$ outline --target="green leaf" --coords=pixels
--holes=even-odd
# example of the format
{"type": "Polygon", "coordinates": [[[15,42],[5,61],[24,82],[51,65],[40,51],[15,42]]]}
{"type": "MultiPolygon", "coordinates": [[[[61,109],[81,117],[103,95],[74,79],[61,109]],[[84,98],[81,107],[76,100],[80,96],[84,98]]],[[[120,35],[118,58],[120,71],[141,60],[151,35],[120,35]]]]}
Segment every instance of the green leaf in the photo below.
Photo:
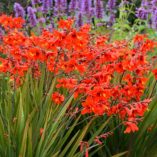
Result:
{"type": "Polygon", "coordinates": [[[111,156],[114,157],[121,157],[127,154],[128,152],[129,151],[124,151],[126,152],[119,153],[115,155],[111,156]]]}

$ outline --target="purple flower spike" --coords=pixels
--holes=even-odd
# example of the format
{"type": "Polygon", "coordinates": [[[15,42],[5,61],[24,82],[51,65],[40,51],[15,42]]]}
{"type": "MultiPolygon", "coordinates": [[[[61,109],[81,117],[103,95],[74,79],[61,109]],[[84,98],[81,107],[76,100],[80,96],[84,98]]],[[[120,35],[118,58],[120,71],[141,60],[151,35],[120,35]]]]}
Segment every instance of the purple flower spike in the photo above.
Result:
{"type": "Polygon", "coordinates": [[[49,3],[50,9],[53,5],[53,0],[49,0],[49,3]]]}
{"type": "Polygon", "coordinates": [[[112,26],[114,24],[115,20],[115,15],[116,14],[112,13],[110,15],[108,26],[112,26]]]}
{"type": "Polygon", "coordinates": [[[53,31],[53,27],[54,28],[52,23],[48,25],[47,25],[46,29],[51,32],[53,31]]]}
{"type": "Polygon", "coordinates": [[[152,0],[152,5],[157,7],[157,0],[152,0]]]}
{"type": "Polygon", "coordinates": [[[141,7],[144,7],[146,3],[146,0],[142,0],[141,5],[141,7]]]}
{"type": "Polygon", "coordinates": [[[86,17],[87,17],[87,23],[90,24],[91,24],[92,21],[95,16],[95,12],[94,8],[90,8],[90,10],[86,17]]]}
{"type": "Polygon", "coordinates": [[[52,7],[52,0],[43,0],[43,6],[42,4],[43,10],[44,13],[48,13],[48,12],[52,7]]]}
{"type": "Polygon", "coordinates": [[[43,8],[42,6],[39,7],[37,7],[36,10],[37,12],[41,12],[42,14],[43,8]]]}
{"type": "Polygon", "coordinates": [[[67,14],[67,5],[66,0],[55,0],[54,14],[57,16],[61,16],[65,14],[66,12],[67,14]]]}
{"type": "Polygon", "coordinates": [[[155,29],[157,29],[157,9],[152,16],[152,27],[155,29]]]}
{"type": "Polygon", "coordinates": [[[95,17],[95,8],[90,8],[90,16],[91,18],[95,17]]]}
{"type": "Polygon", "coordinates": [[[70,5],[69,3],[69,7],[70,11],[75,11],[75,10],[77,7],[77,0],[71,0],[70,5]]]}
{"type": "Polygon", "coordinates": [[[43,24],[46,22],[45,18],[42,17],[38,19],[38,23],[43,24]]]}
{"type": "Polygon", "coordinates": [[[89,14],[91,5],[91,0],[84,0],[83,7],[83,11],[85,14],[89,14]]]}
{"type": "Polygon", "coordinates": [[[4,33],[3,29],[0,27],[0,40],[2,40],[4,33]]]}
{"type": "Polygon", "coordinates": [[[82,11],[83,5],[83,0],[78,0],[77,3],[77,7],[79,11],[82,11]]]}
{"type": "Polygon", "coordinates": [[[96,7],[96,18],[101,18],[99,19],[103,18],[103,13],[104,15],[103,10],[103,4],[101,0],[96,0],[96,5],[95,3],[96,7]]]}
{"type": "Polygon", "coordinates": [[[83,20],[82,13],[80,13],[78,14],[77,23],[77,27],[81,27],[83,24],[83,20]]]}
{"type": "Polygon", "coordinates": [[[63,9],[66,10],[67,6],[67,1],[65,0],[63,0],[61,1],[63,9]]]}
{"type": "Polygon", "coordinates": [[[151,5],[152,0],[144,0],[143,5],[147,7],[150,7],[151,5]]]}
{"type": "Polygon", "coordinates": [[[24,9],[19,3],[15,3],[14,6],[15,15],[16,17],[20,17],[24,18],[25,17],[25,13],[24,9]]]}
{"type": "Polygon", "coordinates": [[[136,12],[136,16],[141,19],[146,20],[148,18],[148,14],[149,12],[145,9],[141,7],[142,8],[139,8],[136,12]]]}
{"type": "Polygon", "coordinates": [[[33,6],[37,4],[41,3],[41,0],[31,0],[32,7],[33,6]]]}
{"type": "Polygon", "coordinates": [[[36,16],[35,11],[32,7],[28,7],[27,10],[28,14],[29,22],[31,26],[31,27],[35,27],[37,24],[38,23],[37,20],[36,16]]]}
{"type": "Polygon", "coordinates": [[[61,11],[61,9],[65,10],[66,6],[66,0],[55,0],[55,7],[60,9],[61,11]]]}
{"type": "Polygon", "coordinates": [[[55,5],[56,7],[59,6],[57,7],[61,6],[62,0],[55,0],[55,5]]]}
{"type": "Polygon", "coordinates": [[[116,0],[109,0],[107,4],[108,11],[109,10],[113,11],[111,10],[115,9],[116,4],[116,0]]]}

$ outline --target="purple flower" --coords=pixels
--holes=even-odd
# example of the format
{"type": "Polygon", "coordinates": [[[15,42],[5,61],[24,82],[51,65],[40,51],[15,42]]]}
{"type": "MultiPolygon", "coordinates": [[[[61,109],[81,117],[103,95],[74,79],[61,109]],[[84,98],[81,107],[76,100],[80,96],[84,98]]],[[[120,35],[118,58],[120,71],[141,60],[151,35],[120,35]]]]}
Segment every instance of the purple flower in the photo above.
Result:
{"type": "Polygon", "coordinates": [[[61,9],[65,10],[66,6],[67,5],[66,0],[55,0],[55,7],[61,9]]]}
{"type": "Polygon", "coordinates": [[[136,16],[141,19],[146,20],[148,17],[148,11],[145,9],[141,7],[142,8],[139,8],[136,12],[136,16]]]}
{"type": "Polygon", "coordinates": [[[2,28],[1,26],[0,29],[0,40],[2,40],[4,33],[3,29],[2,28]]]}
{"type": "Polygon", "coordinates": [[[88,14],[86,15],[87,19],[87,23],[90,24],[95,16],[95,12],[94,8],[90,8],[90,10],[88,14]]]}
{"type": "Polygon", "coordinates": [[[96,13],[95,15],[95,8],[90,8],[90,16],[91,18],[95,17],[96,13]]]}
{"type": "Polygon", "coordinates": [[[104,15],[103,8],[103,4],[101,0],[96,0],[96,5],[95,3],[96,7],[95,5],[96,9],[96,18],[101,18],[99,19],[103,18],[103,13],[104,15]]]}
{"type": "MultiPolygon", "coordinates": [[[[107,4],[107,9],[109,12],[109,17],[108,26],[112,26],[114,24],[115,20],[116,6],[116,0],[109,0],[107,4]]],[[[122,1],[120,4],[120,6],[123,6],[126,2],[127,1],[122,1]]]]}
{"type": "Polygon", "coordinates": [[[37,13],[38,12],[41,12],[42,14],[43,8],[44,7],[40,6],[36,8],[37,13]]]}
{"type": "Polygon", "coordinates": [[[52,7],[52,0],[43,0],[43,2],[42,9],[44,13],[48,13],[48,12],[52,7]]]}
{"type": "Polygon", "coordinates": [[[78,0],[77,3],[77,7],[79,11],[82,11],[83,5],[83,0],[78,0]]]}
{"type": "Polygon", "coordinates": [[[15,3],[14,6],[15,15],[16,17],[20,17],[24,18],[25,17],[25,13],[24,9],[19,3],[15,3]]]}
{"type": "Polygon", "coordinates": [[[77,7],[77,0],[71,0],[69,6],[70,11],[75,11],[75,10],[77,7]]]}
{"type": "Polygon", "coordinates": [[[33,6],[37,4],[41,3],[41,0],[31,0],[32,7],[33,6]]]}
{"type": "Polygon", "coordinates": [[[141,5],[141,7],[144,7],[146,4],[146,0],[142,0],[141,5]]]}
{"type": "Polygon", "coordinates": [[[62,3],[61,1],[63,9],[66,10],[67,8],[67,0],[62,0],[62,3]]]}
{"type": "Polygon", "coordinates": [[[46,22],[45,18],[42,17],[38,19],[38,23],[40,24],[44,24],[46,22]]]}
{"type": "Polygon", "coordinates": [[[53,19],[52,18],[51,23],[52,29],[55,28],[55,24],[53,19]]]}
{"type": "Polygon", "coordinates": [[[153,13],[157,8],[157,0],[152,0],[152,9],[151,7],[152,11],[153,13]]]}
{"type": "Polygon", "coordinates": [[[55,0],[55,5],[56,7],[59,6],[57,7],[61,6],[61,4],[62,0],[55,0]]]}
{"type": "Polygon", "coordinates": [[[84,8],[82,8],[84,13],[87,14],[89,14],[91,6],[91,0],[84,0],[83,7],[84,8]]]}
{"type": "Polygon", "coordinates": [[[157,8],[156,10],[152,16],[152,27],[155,29],[157,29],[157,8]]]}
{"type": "Polygon", "coordinates": [[[157,29],[157,0],[143,0],[141,4],[141,7],[137,9],[136,14],[137,17],[144,20],[147,20],[148,24],[149,27],[155,29],[157,29]]]}
{"type": "Polygon", "coordinates": [[[81,27],[83,24],[83,19],[81,11],[78,15],[77,20],[77,24],[76,22],[77,27],[81,27]]]}
{"type": "Polygon", "coordinates": [[[111,13],[109,19],[108,26],[112,26],[114,24],[115,20],[115,14],[113,13],[111,13]]]}
{"type": "Polygon", "coordinates": [[[153,15],[156,11],[157,10],[156,6],[155,8],[153,5],[151,9],[147,9],[147,11],[148,13],[153,15]]]}
{"type": "Polygon", "coordinates": [[[114,9],[115,9],[116,4],[116,0],[108,0],[107,7],[108,9],[112,11],[114,9]]]}
{"type": "Polygon", "coordinates": [[[51,24],[47,25],[46,28],[48,30],[51,32],[52,32],[54,27],[52,22],[51,24]]]}
{"type": "Polygon", "coordinates": [[[152,0],[152,4],[151,2],[152,6],[157,7],[157,0],[152,0]]]}
{"type": "Polygon", "coordinates": [[[53,5],[53,0],[49,0],[49,6],[52,7],[53,5]]]}
{"type": "Polygon", "coordinates": [[[37,20],[35,12],[35,9],[31,8],[33,7],[28,7],[27,10],[28,14],[29,22],[31,26],[31,27],[35,27],[37,24],[38,23],[37,20]]]}
{"type": "Polygon", "coordinates": [[[151,4],[152,0],[145,0],[144,3],[145,6],[151,6],[151,4]]]}
{"type": "Polygon", "coordinates": [[[67,14],[67,4],[66,0],[55,0],[54,13],[56,16],[63,16],[66,12],[67,14]]]}

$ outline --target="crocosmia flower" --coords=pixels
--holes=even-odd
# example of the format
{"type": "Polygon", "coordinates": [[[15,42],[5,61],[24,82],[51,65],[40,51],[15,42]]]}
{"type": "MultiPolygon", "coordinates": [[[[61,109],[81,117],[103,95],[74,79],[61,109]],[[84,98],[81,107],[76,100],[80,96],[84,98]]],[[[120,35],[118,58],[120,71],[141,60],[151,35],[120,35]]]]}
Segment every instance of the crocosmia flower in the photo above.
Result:
{"type": "Polygon", "coordinates": [[[54,102],[55,103],[59,105],[60,104],[64,101],[64,96],[57,92],[54,92],[52,95],[52,99],[54,102]]]}

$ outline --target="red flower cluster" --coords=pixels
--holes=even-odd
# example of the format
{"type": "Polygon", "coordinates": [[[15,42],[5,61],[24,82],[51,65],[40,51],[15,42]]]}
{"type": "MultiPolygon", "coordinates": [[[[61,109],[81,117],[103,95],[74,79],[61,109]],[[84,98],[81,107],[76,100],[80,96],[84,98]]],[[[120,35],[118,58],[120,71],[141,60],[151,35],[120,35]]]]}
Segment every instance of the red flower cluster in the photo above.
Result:
{"type": "Polygon", "coordinates": [[[24,19],[18,17],[14,18],[10,16],[5,15],[1,15],[0,18],[0,25],[2,25],[6,30],[11,29],[18,28],[16,29],[22,28],[23,24],[25,23],[24,19]]]}
{"type": "MultiPolygon", "coordinates": [[[[141,100],[141,97],[144,91],[147,80],[147,75],[150,71],[152,67],[147,58],[147,53],[151,51],[156,46],[155,42],[142,35],[137,35],[133,40],[132,45],[126,40],[109,43],[107,38],[103,36],[96,37],[96,36],[90,34],[90,29],[89,25],[85,25],[78,30],[72,27],[73,21],[71,20],[61,20],[58,24],[58,29],[51,32],[44,30],[41,35],[37,36],[35,35],[27,36],[25,32],[20,29],[24,22],[19,18],[14,18],[3,15],[0,19],[0,24],[7,30],[5,35],[3,36],[0,47],[0,51],[5,57],[0,57],[0,72],[6,73],[18,82],[23,78],[28,69],[32,70],[35,77],[40,77],[41,73],[40,67],[45,64],[47,68],[47,72],[51,72],[58,79],[56,87],[58,91],[61,88],[67,90],[67,93],[75,89],[74,98],[80,100],[80,104],[82,104],[82,114],[93,113],[97,115],[117,115],[125,122],[126,128],[125,133],[138,130],[137,123],[138,121],[143,115],[146,110],[150,100],[141,100]],[[13,28],[9,30],[8,28],[13,28]]],[[[53,101],[57,104],[61,104],[64,100],[64,96],[58,93],[54,93],[52,96],[53,101]]]]}
{"type": "Polygon", "coordinates": [[[55,103],[59,105],[60,104],[64,101],[64,96],[60,94],[57,92],[56,92],[52,94],[52,99],[55,103]]]}

